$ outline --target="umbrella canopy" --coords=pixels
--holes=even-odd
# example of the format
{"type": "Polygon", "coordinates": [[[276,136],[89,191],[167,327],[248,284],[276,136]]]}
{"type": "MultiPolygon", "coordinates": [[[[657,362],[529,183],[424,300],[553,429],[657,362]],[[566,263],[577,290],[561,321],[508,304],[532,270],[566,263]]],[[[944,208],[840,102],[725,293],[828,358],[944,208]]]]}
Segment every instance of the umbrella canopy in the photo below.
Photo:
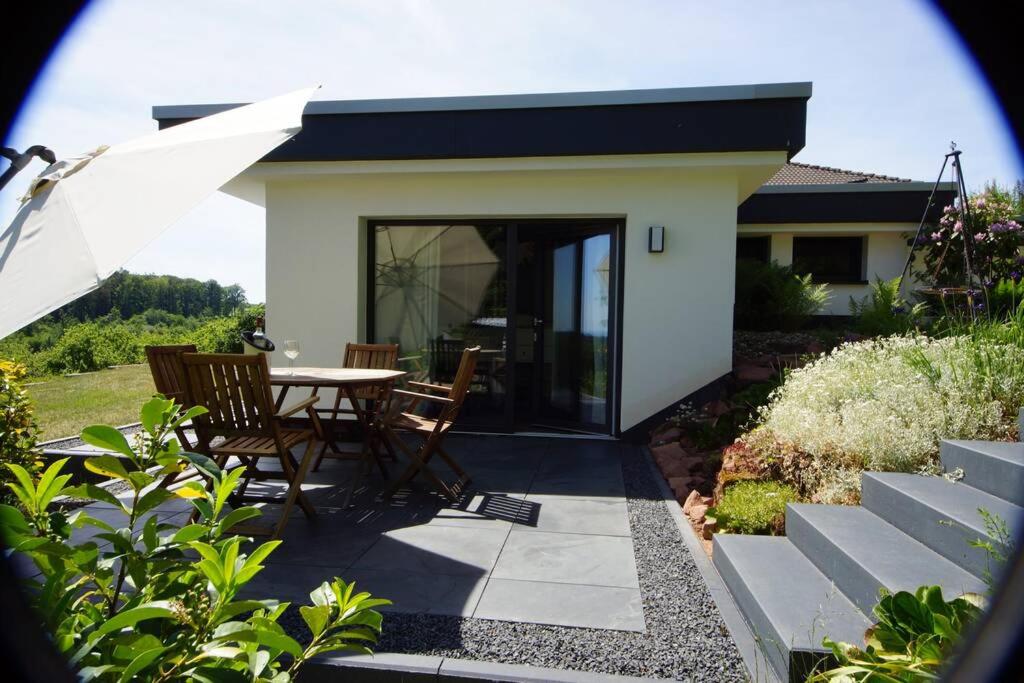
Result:
{"type": "Polygon", "coordinates": [[[303,109],[316,88],[309,88],[184,123],[125,143],[100,148],[84,156],[55,162],[33,181],[12,224],[0,236],[0,339],[93,289],[197,204],[300,130],[303,109]]]}

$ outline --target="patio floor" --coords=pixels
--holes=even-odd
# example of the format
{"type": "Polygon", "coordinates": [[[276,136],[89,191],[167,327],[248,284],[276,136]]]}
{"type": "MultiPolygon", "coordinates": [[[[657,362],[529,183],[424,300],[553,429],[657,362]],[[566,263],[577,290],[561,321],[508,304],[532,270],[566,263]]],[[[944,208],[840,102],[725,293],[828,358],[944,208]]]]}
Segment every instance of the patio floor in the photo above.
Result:
{"type": "MultiPolygon", "coordinates": [[[[445,448],[472,474],[473,482],[465,499],[453,505],[428,490],[418,479],[388,502],[377,499],[384,481],[377,472],[356,495],[352,509],[340,509],[355,464],[350,461],[326,458],[320,471],[307,476],[307,493],[320,515],[312,522],[297,511],[290,520],[282,544],[250,586],[250,593],[306,602],[309,591],[324,580],[337,575],[395,603],[389,611],[643,632],[645,625],[620,461],[623,445],[613,441],[464,436],[448,438],[445,448]]],[[[435,468],[443,476],[452,476],[442,465],[435,468]]]]}
{"type": "MultiPolygon", "coordinates": [[[[670,509],[678,507],[658,481],[643,447],[607,440],[450,435],[445,446],[474,477],[468,495],[457,505],[451,505],[417,481],[390,501],[377,500],[385,481],[376,471],[355,495],[351,509],[340,509],[355,462],[327,459],[319,472],[308,475],[305,489],[319,513],[315,521],[308,521],[296,506],[280,545],[248,587],[249,596],[309,604],[308,592],[336,575],[396,604],[385,610],[384,630],[373,661],[388,669],[393,655],[417,655],[434,670],[477,663],[522,664],[566,671],[705,681],[749,680],[740,652],[670,509]]],[[[166,520],[186,524],[188,502],[177,498],[160,506],[154,513],[166,520]]],[[[282,616],[281,623],[303,641],[307,631],[294,607],[282,616]]],[[[93,503],[90,512],[115,524],[122,521],[109,505],[93,503]]],[[[91,448],[67,444],[65,454],[89,452],[91,448]]],[[[280,506],[268,505],[264,521],[272,521],[280,506]]],[[[84,528],[76,536],[94,533],[84,528]]]]}

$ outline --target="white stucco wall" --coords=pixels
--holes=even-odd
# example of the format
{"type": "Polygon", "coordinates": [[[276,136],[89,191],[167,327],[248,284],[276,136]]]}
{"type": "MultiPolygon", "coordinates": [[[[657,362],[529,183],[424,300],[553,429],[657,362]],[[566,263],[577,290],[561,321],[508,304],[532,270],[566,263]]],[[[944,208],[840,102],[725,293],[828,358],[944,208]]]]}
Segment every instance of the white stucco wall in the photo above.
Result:
{"type": "MultiPolygon", "coordinates": [[[[469,218],[502,217],[537,218],[601,216],[625,218],[621,429],[627,428],[731,370],[732,310],[734,287],[736,206],[783,162],[782,154],[767,155],[733,155],[710,166],[541,170],[553,164],[541,164],[534,170],[415,172],[400,171],[416,165],[317,165],[315,173],[282,174],[283,163],[263,172],[266,185],[267,331],[274,340],[299,339],[303,348],[299,364],[336,365],[346,341],[366,339],[366,220],[385,218],[469,218]],[[650,225],[666,226],[666,251],[660,255],[647,253],[647,230],[650,225]]],[[[283,366],[287,361],[278,353],[272,361],[283,366]]]]}
{"type": "MultiPolygon", "coordinates": [[[[823,224],[739,225],[739,235],[771,235],[771,258],[782,265],[792,264],[793,235],[840,236],[866,236],[865,255],[865,279],[872,283],[877,277],[887,280],[900,276],[909,248],[906,243],[907,237],[913,235],[917,228],[916,224],[888,223],[884,224],[823,224]]],[[[851,296],[858,300],[870,294],[870,285],[830,285],[831,299],[821,315],[849,315],[849,302],[851,296]]]]}

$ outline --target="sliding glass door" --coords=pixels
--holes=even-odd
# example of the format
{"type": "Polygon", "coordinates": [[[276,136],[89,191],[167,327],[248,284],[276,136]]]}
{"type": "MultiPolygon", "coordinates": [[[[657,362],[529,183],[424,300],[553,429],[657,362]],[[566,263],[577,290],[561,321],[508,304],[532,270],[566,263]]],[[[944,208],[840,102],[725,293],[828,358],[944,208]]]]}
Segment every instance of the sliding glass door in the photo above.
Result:
{"type": "Polygon", "coordinates": [[[415,380],[451,383],[463,348],[478,345],[482,348],[478,369],[459,420],[460,427],[519,432],[540,427],[604,433],[612,430],[616,281],[616,223],[576,221],[386,221],[370,224],[372,276],[369,289],[369,340],[400,344],[400,365],[415,380]]]}

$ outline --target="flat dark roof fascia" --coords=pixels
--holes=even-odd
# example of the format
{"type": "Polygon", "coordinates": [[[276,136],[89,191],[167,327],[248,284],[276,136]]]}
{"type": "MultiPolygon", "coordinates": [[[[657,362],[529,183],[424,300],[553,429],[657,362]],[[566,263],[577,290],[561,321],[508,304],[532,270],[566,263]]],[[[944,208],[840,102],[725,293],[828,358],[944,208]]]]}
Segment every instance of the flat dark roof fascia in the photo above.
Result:
{"type": "MultiPolygon", "coordinates": [[[[737,224],[832,223],[885,223],[890,222],[919,223],[931,193],[930,189],[897,190],[895,184],[872,190],[860,188],[856,191],[841,189],[833,191],[820,190],[797,192],[756,192],[738,207],[737,224]]],[[[943,207],[953,201],[953,190],[943,188],[936,192],[935,199],[929,210],[927,220],[933,223],[940,218],[943,207]]]]}
{"type": "MultiPolygon", "coordinates": [[[[389,107],[339,103],[310,103],[303,117],[303,130],[262,160],[272,162],[333,161],[682,153],[785,151],[790,158],[804,146],[809,84],[774,84],[766,86],[729,86],[732,99],[710,99],[717,88],[677,89],[676,98],[636,95],[652,91],[624,91],[617,93],[569,93],[529,96],[492,96],[499,98],[522,98],[512,106],[506,101],[487,108],[480,106],[479,98],[439,98],[444,104],[412,111],[392,102],[389,107]],[[699,91],[687,98],[678,93],[685,91],[699,91]],[[467,108],[451,109],[461,100],[467,108]]],[[[233,105],[198,105],[187,107],[154,107],[154,115],[162,129],[233,105]],[[194,111],[194,117],[163,118],[169,114],[181,114],[194,111]]]]}

